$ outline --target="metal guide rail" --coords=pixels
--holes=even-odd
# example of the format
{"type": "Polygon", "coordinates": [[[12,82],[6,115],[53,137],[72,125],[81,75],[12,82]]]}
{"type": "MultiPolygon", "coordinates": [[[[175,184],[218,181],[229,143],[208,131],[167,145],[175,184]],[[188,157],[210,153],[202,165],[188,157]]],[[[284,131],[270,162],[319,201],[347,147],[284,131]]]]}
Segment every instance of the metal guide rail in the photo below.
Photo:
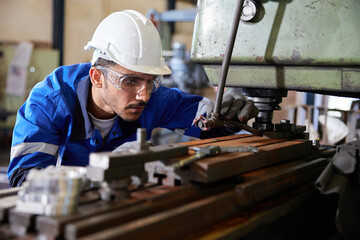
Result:
{"type": "MultiPolygon", "coordinates": [[[[144,169],[148,175],[149,182],[134,189],[129,189],[129,194],[122,198],[104,199],[101,194],[101,187],[94,185],[81,192],[75,213],[59,216],[48,216],[18,211],[16,207],[19,189],[8,189],[0,192],[0,239],[187,239],[203,237],[207,239],[238,238],[245,236],[262,225],[264,221],[268,223],[275,221],[301,205],[315,189],[312,184],[328,163],[328,158],[334,155],[334,150],[315,148],[309,140],[293,139],[270,139],[247,134],[238,135],[188,142],[180,145],[189,147],[188,155],[146,162],[144,169]],[[198,153],[198,149],[205,148],[212,150],[214,146],[231,151],[218,151],[179,167],[175,164],[198,153]],[[234,146],[238,146],[234,152],[234,146]]],[[[120,158],[114,154],[109,154],[108,159],[110,164],[112,159],[120,158]]]]}

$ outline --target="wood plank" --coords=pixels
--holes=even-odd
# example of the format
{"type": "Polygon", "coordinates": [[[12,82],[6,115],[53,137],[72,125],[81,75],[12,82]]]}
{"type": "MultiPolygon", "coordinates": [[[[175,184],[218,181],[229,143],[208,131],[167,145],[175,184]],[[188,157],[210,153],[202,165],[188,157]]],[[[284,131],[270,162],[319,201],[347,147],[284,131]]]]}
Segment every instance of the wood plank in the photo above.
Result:
{"type": "MultiPolygon", "coordinates": [[[[261,146],[261,141],[251,145],[259,148],[261,152],[257,153],[245,152],[225,153],[218,156],[204,158],[190,164],[191,172],[190,180],[205,183],[216,181],[228,177],[237,175],[244,172],[272,165],[284,161],[308,155],[312,152],[311,142],[307,140],[286,140],[288,141],[278,142],[271,144],[261,146]]],[[[233,142],[227,141],[228,146],[232,146],[233,142]]]]}
{"type": "Polygon", "coordinates": [[[189,191],[188,187],[184,186],[173,187],[161,186],[150,186],[152,187],[142,189],[131,193],[131,197],[120,201],[111,202],[101,201],[96,202],[89,204],[84,204],[79,206],[76,213],[68,216],[56,217],[38,216],[36,220],[36,229],[41,235],[53,238],[61,237],[64,233],[66,224],[72,223],[78,221],[85,220],[102,214],[111,213],[117,211],[121,211],[125,209],[130,208],[133,206],[138,206],[146,202],[160,201],[164,199],[170,198],[171,199],[183,194],[187,191],[189,191]]]}
{"type": "Polygon", "coordinates": [[[236,213],[239,209],[235,206],[234,197],[234,191],[232,190],[227,192],[219,194],[179,207],[130,222],[120,226],[112,228],[79,238],[80,239],[133,239],[178,239],[187,234],[188,234],[236,213]]]}
{"type": "Polygon", "coordinates": [[[257,180],[258,176],[265,176],[269,174],[275,172],[284,170],[284,166],[288,166],[290,168],[297,165],[300,162],[308,162],[316,159],[323,158],[329,159],[330,158],[335,154],[336,150],[334,149],[329,149],[323,148],[313,152],[315,153],[310,155],[310,156],[292,161],[287,162],[286,164],[282,163],[277,164],[263,168],[258,169],[241,174],[241,178],[243,182],[252,181],[255,177],[257,180]]]}
{"type": "Polygon", "coordinates": [[[54,239],[60,236],[64,233],[64,228],[67,223],[83,219],[100,214],[106,212],[110,212],[129,207],[141,203],[146,200],[130,198],[132,199],[127,199],[120,201],[122,202],[111,203],[103,201],[99,201],[91,204],[80,205],[77,209],[76,213],[66,216],[53,217],[43,216],[37,216],[36,221],[36,229],[41,235],[49,237],[54,239]]]}
{"type": "Polygon", "coordinates": [[[189,146],[196,146],[204,144],[212,144],[216,145],[220,142],[225,141],[236,139],[241,139],[245,138],[254,137],[254,135],[250,134],[235,134],[237,135],[232,135],[219,137],[206,139],[196,140],[188,142],[180,143],[178,144],[189,146]]]}
{"type": "Polygon", "coordinates": [[[67,224],[65,232],[65,238],[70,240],[78,238],[82,236],[91,234],[101,230],[121,225],[134,220],[143,218],[155,213],[177,207],[222,192],[229,190],[234,188],[234,183],[229,182],[220,184],[214,184],[211,186],[198,186],[194,185],[182,190],[181,192],[174,192],[166,198],[161,198],[151,199],[143,204],[137,205],[121,210],[98,215],[68,224],[67,224]]]}
{"type": "Polygon", "coordinates": [[[276,143],[289,141],[289,139],[273,139],[256,136],[250,135],[246,137],[229,139],[225,141],[220,141],[209,144],[204,141],[204,143],[201,143],[200,140],[196,146],[197,147],[203,147],[208,145],[227,146],[249,145],[250,145],[255,147],[267,145],[276,143]]]}
{"type": "Polygon", "coordinates": [[[303,202],[307,200],[309,195],[311,195],[315,191],[314,187],[307,184],[280,195],[275,198],[268,200],[257,205],[247,211],[243,211],[236,215],[219,222],[185,237],[183,240],[188,240],[193,239],[204,240],[241,239],[247,235],[260,227],[275,221],[298,208],[303,202]]]}
{"type": "MultiPolygon", "coordinates": [[[[265,138],[247,134],[243,134],[239,135],[234,135],[223,137],[222,136],[219,140],[217,139],[208,139],[200,140],[196,141],[196,144],[193,144],[193,141],[189,142],[181,143],[182,144],[188,145],[194,147],[205,147],[210,145],[223,146],[227,147],[232,146],[237,146],[241,145],[244,146],[248,146],[246,145],[257,147],[277,143],[288,141],[288,139],[273,139],[265,138]],[[244,135],[246,136],[241,136],[244,135]]],[[[179,161],[192,155],[195,154],[194,150],[189,149],[189,154],[188,156],[184,156],[168,159],[164,161],[169,165],[179,161]]]]}
{"type": "Polygon", "coordinates": [[[258,172],[258,176],[250,180],[236,186],[235,191],[237,204],[242,207],[247,207],[255,204],[269,197],[306,182],[314,181],[321,173],[328,163],[327,159],[323,158],[320,158],[309,162],[299,161],[294,161],[282,164],[276,167],[276,171],[274,168],[268,168],[266,172],[262,171],[253,171],[258,172]]]}

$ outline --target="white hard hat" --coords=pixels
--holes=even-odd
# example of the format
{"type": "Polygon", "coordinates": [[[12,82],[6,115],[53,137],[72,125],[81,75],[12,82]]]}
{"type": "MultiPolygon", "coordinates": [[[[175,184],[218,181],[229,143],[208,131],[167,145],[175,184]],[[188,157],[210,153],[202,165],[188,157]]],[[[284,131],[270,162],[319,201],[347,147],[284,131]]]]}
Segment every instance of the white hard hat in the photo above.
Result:
{"type": "Polygon", "coordinates": [[[95,49],[94,52],[92,62],[93,64],[99,57],[113,61],[127,69],[137,72],[155,75],[162,75],[171,74],[171,70],[165,63],[165,61],[162,55],[162,49],[160,37],[156,28],[151,21],[139,12],[132,10],[123,10],[125,11],[114,12],[104,19],[97,27],[91,40],[84,48],[86,50],[95,49]]]}

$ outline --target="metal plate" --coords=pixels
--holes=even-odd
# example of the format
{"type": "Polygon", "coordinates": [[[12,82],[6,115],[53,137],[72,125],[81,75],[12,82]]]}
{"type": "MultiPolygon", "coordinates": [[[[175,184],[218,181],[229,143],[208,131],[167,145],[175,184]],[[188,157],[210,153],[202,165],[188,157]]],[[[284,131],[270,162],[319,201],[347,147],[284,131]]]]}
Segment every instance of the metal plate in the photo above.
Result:
{"type": "MultiPolygon", "coordinates": [[[[360,29],[358,25],[360,21],[360,0],[350,0],[345,2],[304,0],[296,1],[281,0],[279,1],[260,1],[263,14],[256,22],[240,22],[227,78],[226,86],[253,88],[295,90],[342,96],[357,97],[360,90],[360,29]]],[[[203,64],[210,81],[215,85],[219,83],[220,70],[230,32],[236,1],[211,1],[199,0],[194,30],[191,54],[192,61],[203,64]]]]}
{"type": "MultiPolygon", "coordinates": [[[[344,66],[360,64],[360,30],[359,26],[360,18],[360,0],[336,1],[321,1],[307,0],[297,1],[282,0],[278,1],[258,1],[262,7],[257,8],[264,15],[256,22],[240,22],[232,58],[232,64],[258,64],[275,63],[283,65],[340,65],[344,66]]],[[[202,63],[221,63],[225,50],[237,1],[211,1],[199,0],[195,24],[192,47],[192,59],[202,63]]]]}

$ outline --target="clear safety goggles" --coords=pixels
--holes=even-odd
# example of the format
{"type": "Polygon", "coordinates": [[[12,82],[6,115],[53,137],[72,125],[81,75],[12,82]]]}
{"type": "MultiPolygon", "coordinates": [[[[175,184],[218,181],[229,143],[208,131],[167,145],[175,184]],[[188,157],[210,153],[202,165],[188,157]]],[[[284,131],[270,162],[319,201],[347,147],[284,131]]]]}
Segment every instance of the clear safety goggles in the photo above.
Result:
{"type": "Polygon", "coordinates": [[[159,87],[161,81],[163,77],[162,75],[156,76],[153,78],[146,79],[135,75],[127,75],[119,73],[109,68],[108,68],[101,66],[96,66],[96,68],[100,70],[104,75],[106,77],[112,82],[115,87],[119,89],[124,91],[141,92],[145,87],[145,85],[148,92],[149,93],[155,92],[159,87]]]}

